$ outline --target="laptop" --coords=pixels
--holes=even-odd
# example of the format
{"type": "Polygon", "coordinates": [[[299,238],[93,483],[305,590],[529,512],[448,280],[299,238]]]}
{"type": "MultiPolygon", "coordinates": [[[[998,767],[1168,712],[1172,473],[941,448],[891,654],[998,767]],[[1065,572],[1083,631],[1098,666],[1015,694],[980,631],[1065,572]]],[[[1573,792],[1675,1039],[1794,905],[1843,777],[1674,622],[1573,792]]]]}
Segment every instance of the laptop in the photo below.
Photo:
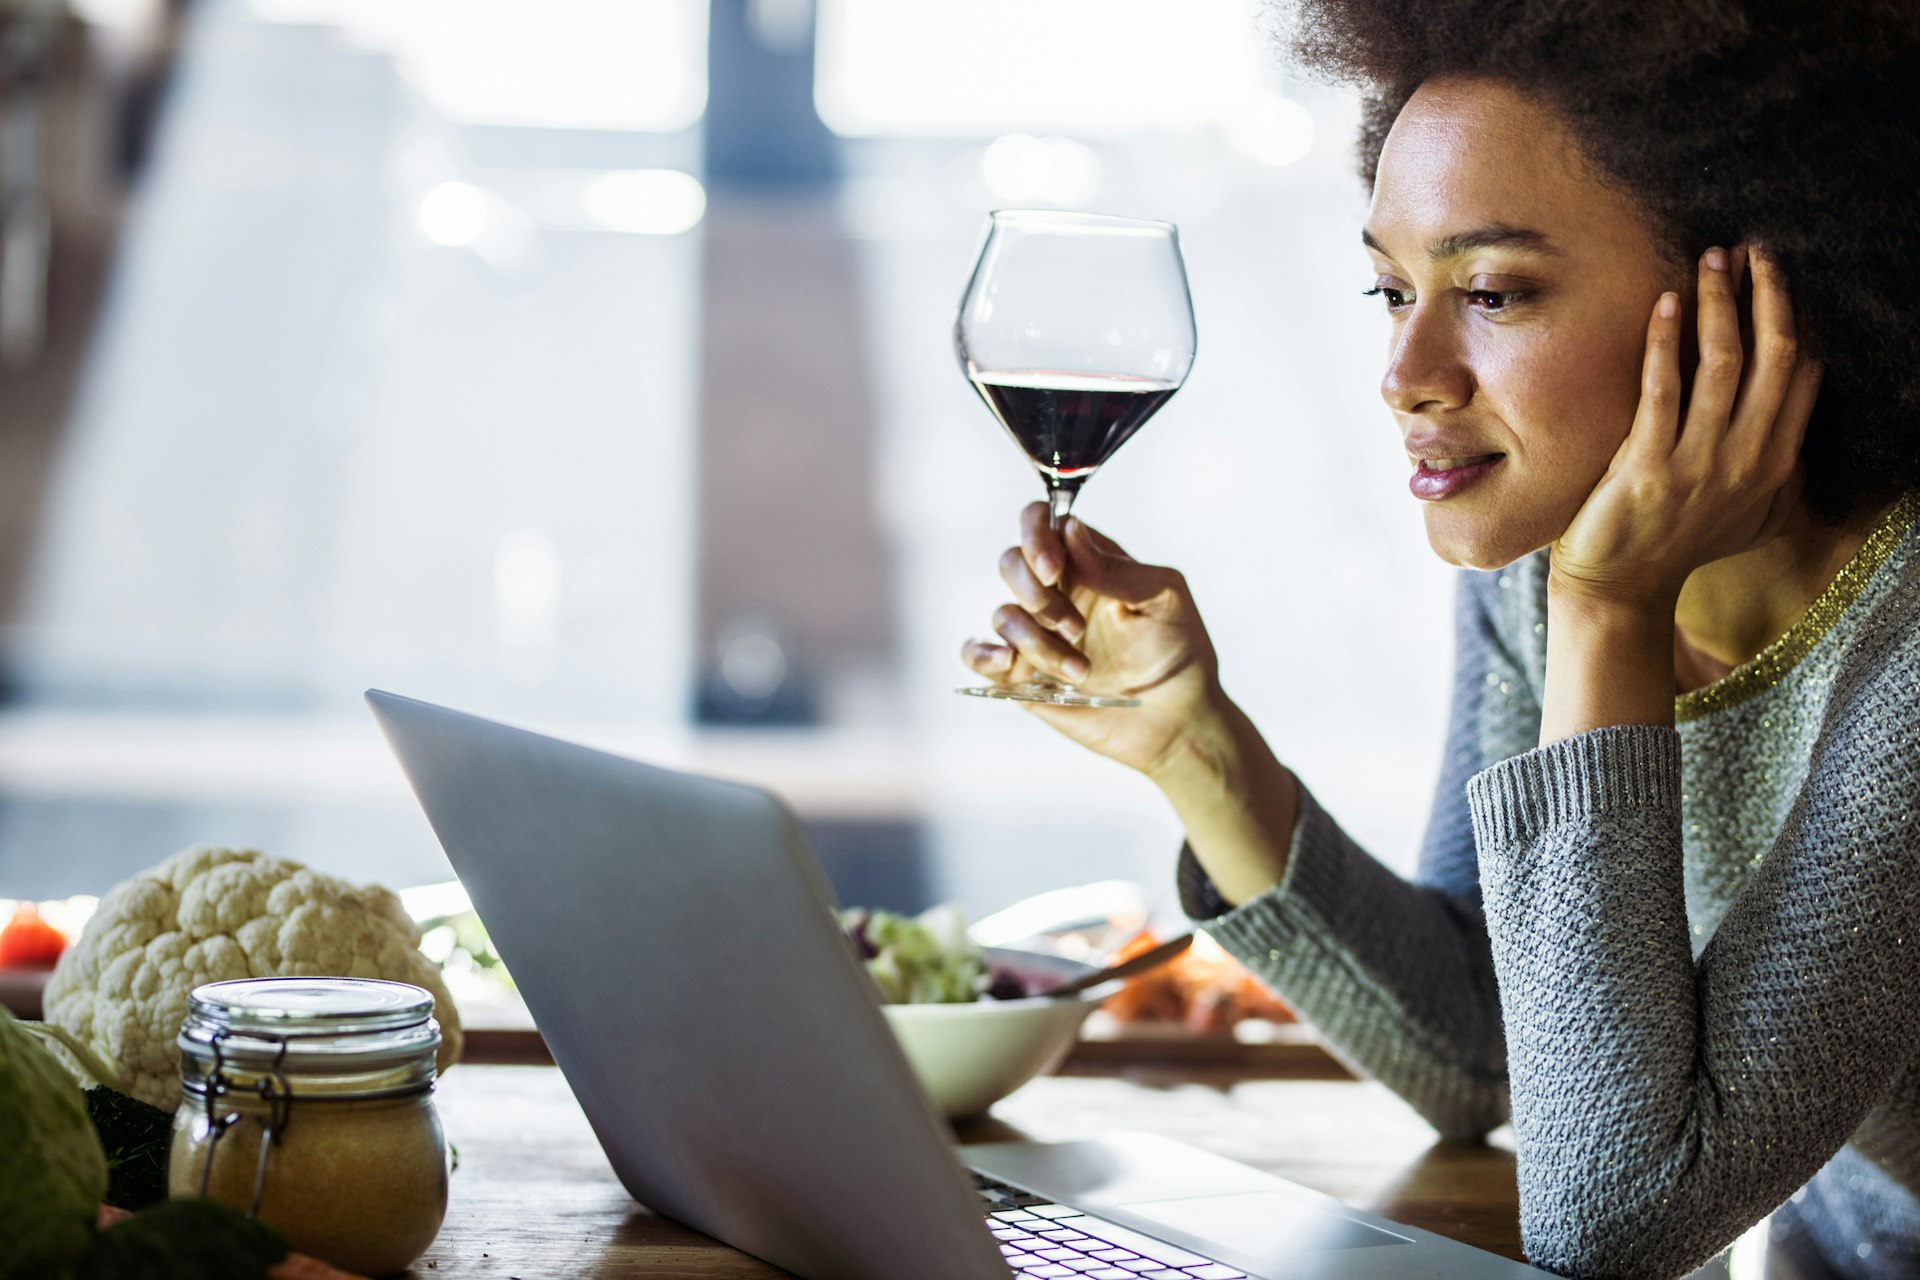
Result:
{"type": "Polygon", "coordinates": [[[877,1008],[877,992],[839,931],[830,889],[791,812],[769,792],[658,768],[407,698],[372,690],[366,695],[422,806],[624,1187],[645,1206],[809,1280],[1070,1280],[1236,1280],[1348,1280],[1355,1277],[1478,1280],[1547,1274],[1430,1233],[1388,1221],[1270,1175],[1167,1139],[1122,1133],[1077,1143],[1013,1142],[955,1148],[877,1008]]]}

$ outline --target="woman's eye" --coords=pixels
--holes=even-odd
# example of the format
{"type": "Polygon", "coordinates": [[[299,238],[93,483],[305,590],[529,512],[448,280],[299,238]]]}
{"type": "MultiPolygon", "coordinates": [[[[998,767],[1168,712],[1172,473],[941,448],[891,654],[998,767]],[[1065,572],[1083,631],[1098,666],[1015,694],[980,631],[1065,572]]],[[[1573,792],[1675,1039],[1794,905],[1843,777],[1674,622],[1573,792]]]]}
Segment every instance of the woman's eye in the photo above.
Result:
{"type": "Polygon", "coordinates": [[[1384,298],[1389,312],[1396,311],[1410,305],[1411,299],[1408,292],[1401,289],[1380,285],[1364,291],[1362,296],[1369,297],[1379,296],[1384,298]]]}
{"type": "Polygon", "coordinates": [[[1523,296],[1515,292],[1506,291],[1472,290],[1467,295],[1470,304],[1484,311],[1501,311],[1515,304],[1523,296]]]}

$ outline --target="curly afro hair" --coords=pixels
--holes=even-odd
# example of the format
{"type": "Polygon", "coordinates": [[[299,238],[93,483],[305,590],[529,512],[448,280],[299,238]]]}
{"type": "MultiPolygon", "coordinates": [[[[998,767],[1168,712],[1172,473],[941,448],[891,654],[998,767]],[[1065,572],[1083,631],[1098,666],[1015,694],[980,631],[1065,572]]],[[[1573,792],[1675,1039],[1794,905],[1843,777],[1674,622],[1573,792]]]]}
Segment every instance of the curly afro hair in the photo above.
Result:
{"type": "Polygon", "coordinates": [[[1636,198],[1675,264],[1690,264],[1710,246],[1757,238],[1774,252],[1791,282],[1804,342],[1826,362],[1823,385],[1803,449],[1808,504],[1819,517],[1835,522],[1920,481],[1920,89],[1920,5],[1908,0],[1674,0],[1659,4],[1582,0],[1282,0],[1279,32],[1306,73],[1363,89],[1360,172],[1370,187],[1388,129],[1413,92],[1428,78],[1460,76],[1494,79],[1554,108],[1570,125],[1596,171],[1636,198]]]}

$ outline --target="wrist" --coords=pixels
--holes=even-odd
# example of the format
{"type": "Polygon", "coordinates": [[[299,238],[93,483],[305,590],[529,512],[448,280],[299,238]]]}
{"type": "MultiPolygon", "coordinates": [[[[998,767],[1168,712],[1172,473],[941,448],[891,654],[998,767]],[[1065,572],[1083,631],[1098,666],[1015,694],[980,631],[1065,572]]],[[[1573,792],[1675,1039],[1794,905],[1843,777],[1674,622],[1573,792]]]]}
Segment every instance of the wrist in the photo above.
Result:
{"type": "Polygon", "coordinates": [[[1276,886],[1284,876],[1298,808],[1298,780],[1275,756],[1248,717],[1221,693],[1189,721],[1187,728],[1147,773],[1175,808],[1194,854],[1224,900],[1235,907],[1276,886]]]}
{"type": "Polygon", "coordinates": [[[1176,803],[1183,797],[1219,796],[1232,790],[1236,779],[1244,775],[1239,726],[1247,722],[1244,715],[1217,685],[1205,695],[1158,756],[1140,771],[1176,803]]]}
{"type": "Polygon", "coordinates": [[[1661,603],[1651,591],[1636,599],[1620,593],[1596,592],[1582,584],[1557,583],[1549,577],[1547,664],[1540,743],[1545,746],[1598,728],[1626,724],[1671,724],[1673,719],[1675,622],[1673,602],[1661,603]]]}
{"type": "Polygon", "coordinates": [[[1649,658],[1656,654],[1670,678],[1677,600],[1661,604],[1652,592],[1640,600],[1610,593],[1597,593],[1586,587],[1556,585],[1550,577],[1547,591],[1549,655],[1558,647],[1563,653],[1577,650],[1612,651],[1629,658],[1649,658]]]}
{"type": "Polygon", "coordinates": [[[1547,592],[1550,612],[1608,627],[1631,628],[1634,619],[1671,622],[1679,599],[1680,583],[1669,584],[1654,574],[1640,573],[1617,578],[1568,570],[1557,552],[1549,557],[1547,592]]]}

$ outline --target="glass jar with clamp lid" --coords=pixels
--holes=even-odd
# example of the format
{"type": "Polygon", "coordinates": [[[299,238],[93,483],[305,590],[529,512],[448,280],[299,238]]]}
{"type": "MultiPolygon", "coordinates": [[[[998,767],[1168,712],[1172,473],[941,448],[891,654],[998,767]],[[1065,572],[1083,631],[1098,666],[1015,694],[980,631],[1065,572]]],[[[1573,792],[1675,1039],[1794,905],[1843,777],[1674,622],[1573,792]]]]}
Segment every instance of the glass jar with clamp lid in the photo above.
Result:
{"type": "Polygon", "coordinates": [[[426,1250],[439,1230],[446,1206],[448,1171],[445,1142],[432,1097],[440,1035],[430,992],[404,983],[338,977],[238,979],[195,988],[179,1038],[183,1101],[175,1118],[169,1163],[171,1196],[209,1196],[239,1208],[281,1231],[291,1248],[363,1275],[380,1276],[403,1270],[426,1250]]]}

